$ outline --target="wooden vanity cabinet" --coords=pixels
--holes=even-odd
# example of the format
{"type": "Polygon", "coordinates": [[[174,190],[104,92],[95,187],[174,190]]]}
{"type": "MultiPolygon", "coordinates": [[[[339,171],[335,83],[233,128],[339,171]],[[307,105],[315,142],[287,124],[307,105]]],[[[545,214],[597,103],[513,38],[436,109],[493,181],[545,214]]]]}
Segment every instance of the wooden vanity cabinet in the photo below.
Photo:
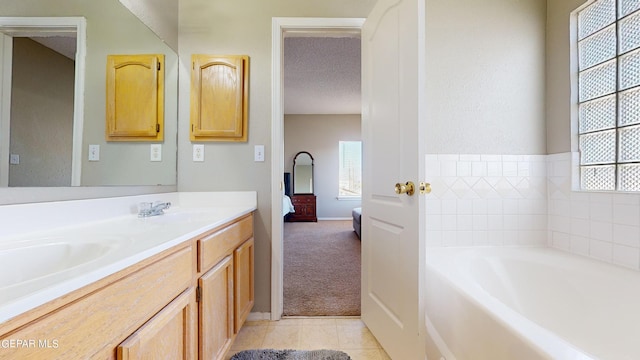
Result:
{"type": "Polygon", "coordinates": [[[89,358],[112,359],[223,359],[254,304],[254,263],[253,214],[248,214],[107,277],[25,313],[0,325],[0,342],[18,339],[35,341],[34,346],[0,348],[0,359],[85,359],[89,358]]]}
{"type": "Polygon", "coordinates": [[[228,256],[219,263],[200,278],[199,281],[201,296],[199,304],[200,315],[199,320],[200,334],[199,343],[199,355],[200,359],[222,359],[231,346],[234,337],[233,326],[234,322],[233,283],[233,258],[228,256]]]}
{"type": "Polygon", "coordinates": [[[234,332],[236,335],[247,318],[254,304],[254,237],[247,240],[234,251],[234,332]]]}
{"type": "MultiPolygon", "coordinates": [[[[21,324],[21,319],[16,319],[17,323],[8,324],[12,329],[6,328],[4,324],[0,325],[0,341],[14,339],[32,339],[36,341],[33,347],[0,349],[0,359],[82,359],[91,358],[116,359],[117,347],[127,338],[164,309],[181,294],[191,286],[194,276],[194,247],[189,243],[159,255],[150,260],[138,264],[65,296],[61,301],[55,301],[33,311],[45,313],[35,320],[21,324]]],[[[27,313],[20,316],[29,319],[31,314],[27,313]]],[[[187,318],[192,319],[195,312],[187,318]]],[[[193,326],[185,323],[185,327],[193,326]]]]}
{"type": "Polygon", "coordinates": [[[201,295],[200,304],[199,333],[200,341],[199,350],[201,359],[223,359],[231,344],[254,305],[254,256],[253,215],[250,214],[223,228],[203,237],[198,240],[198,269],[200,273],[199,283],[201,295]]]}
{"type": "Polygon", "coordinates": [[[117,360],[152,359],[188,360],[197,358],[195,350],[196,330],[196,292],[193,286],[175,299],[117,347],[117,360]]]}

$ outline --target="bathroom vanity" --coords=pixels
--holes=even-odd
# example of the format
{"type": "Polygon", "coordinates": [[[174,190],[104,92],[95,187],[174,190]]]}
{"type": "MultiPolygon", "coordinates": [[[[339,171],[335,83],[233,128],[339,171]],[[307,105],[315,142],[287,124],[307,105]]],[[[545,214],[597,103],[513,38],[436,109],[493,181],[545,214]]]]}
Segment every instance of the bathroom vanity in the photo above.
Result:
{"type": "MultiPolygon", "coordinates": [[[[64,257],[82,248],[92,238],[114,243],[113,247],[99,248],[101,256],[87,256],[87,262],[71,261],[72,269],[52,268],[47,272],[28,278],[29,273],[18,269],[14,274],[20,281],[3,278],[0,284],[0,359],[31,358],[69,359],[90,358],[115,359],[158,358],[183,359],[222,359],[251,310],[254,300],[254,267],[253,212],[256,208],[254,192],[240,193],[244,200],[239,202],[230,194],[196,193],[171,193],[162,198],[176,204],[163,215],[147,218],[138,218],[129,205],[129,214],[97,221],[23,234],[14,227],[0,235],[0,254],[17,254],[16,246],[24,245],[37,252],[39,247],[56,244],[65,244],[70,247],[64,257]],[[33,237],[40,239],[38,246],[30,242],[33,237]],[[24,286],[32,282],[39,286],[24,286]]],[[[112,199],[84,201],[77,209],[105,206],[111,208],[134,201],[147,201],[158,196],[147,195],[112,199]]],[[[35,267],[40,265],[27,255],[22,261],[35,267]]],[[[73,202],[64,202],[59,209],[73,207],[73,202]]],[[[49,212],[52,205],[42,205],[46,208],[33,210],[49,212]]],[[[0,215],[7,215],[5,207],[0,207],[0,215]]],[[[11,271],[0,264],[1,272],[11,271]]],[[[25,211],[17,207],[10,213],[25,211]]]]}

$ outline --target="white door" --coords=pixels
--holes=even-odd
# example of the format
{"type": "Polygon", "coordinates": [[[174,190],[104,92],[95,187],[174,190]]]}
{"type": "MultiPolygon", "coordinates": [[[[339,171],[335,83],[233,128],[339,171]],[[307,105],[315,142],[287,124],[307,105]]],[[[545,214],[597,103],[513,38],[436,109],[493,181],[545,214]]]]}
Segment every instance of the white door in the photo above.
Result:
{"type": "Polygon", "coordinates": [[[423,290],[421,273],[424,269],[423,219],[420,213],[422,198],[417,188],[424,171],[419,134],[423,124],[424,80],[424,0],[379,0],[366,21],[362,31],[362,89],[363,111],[362,116],[364,176],[363,182],[362,213],[362,319],[390,356],[396,360],[425,359],[423,324],[420,295],[423,290]],[[412,196],[394,193],[394,184],[415,182],[416,192],[412,196]]]}

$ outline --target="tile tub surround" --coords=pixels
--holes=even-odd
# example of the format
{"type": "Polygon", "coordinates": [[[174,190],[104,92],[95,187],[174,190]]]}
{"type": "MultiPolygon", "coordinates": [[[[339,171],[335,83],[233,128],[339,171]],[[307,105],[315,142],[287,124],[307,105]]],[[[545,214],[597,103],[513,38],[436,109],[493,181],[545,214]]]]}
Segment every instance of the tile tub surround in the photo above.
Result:
{"type": "Polygon", "coordinates": [[[426,234],[428,246],[536,245],[551,247],[633,269],[640,270],[640,194],[626,193],[577,191],[577,153],[561,153],[548,155],[493,155],[431,154],[425,156],[426,178],[432,185],[433,191],[426,199],[426,234]]]}
{"type": "Polygon", "coordinates": [[[640,270],[640,194],[633,193],[593,192],[573,191],[577,186],[577,173],[577,166],[573,167],[577,153],[562,153],[548,156],[548,244],[555,248],[612,263],[636,270],[640,270]]]}
{"type": "Polygon", "coordinates": [[[426,178],[432,185],[433,192],[426,198],[426,233],[428,246],[513,245],[546,245],[547,221],[547,200],[546,155],[485,155],[439,154],[426,156],[426,178]]]}
{"type": "MultiPolygon", "coordinates": [[[[95,240],[108,242],[112,239],[125,239],[124,245],[95,259],[33,281],[21,282],[0,290],[0,323],[15,316],[128,267],[256,209],[256,192],[203,192],[199,193],[171,193],[102,199],[33,204],[0,206],[0,252],[4,250],[22,249],[29,245],[37,245],[59,242],[75,244],[95,240]],[[172,206],[165,215],[142,219],[137,217],[137,205],[140,201],[172,201],[172,206]]],[[[0,264],[0,272],[10,273],[12,269],[1,269],[8,264],[0,264]]]]}

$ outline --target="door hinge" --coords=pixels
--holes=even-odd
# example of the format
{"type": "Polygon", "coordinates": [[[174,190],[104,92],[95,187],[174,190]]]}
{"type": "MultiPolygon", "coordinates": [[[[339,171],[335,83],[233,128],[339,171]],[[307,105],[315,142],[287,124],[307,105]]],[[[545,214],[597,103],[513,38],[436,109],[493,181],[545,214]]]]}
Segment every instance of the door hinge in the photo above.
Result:
{"type": "Polygon", "coordinates": [[[159,61],[157,64],[157,69],[158,71],[161,70],[161,64],[159,61]]]}
{"type": "Polygon", "coordinates": [[[201,288],[202,287],[198,286],[196,288],[196,302],[200,302],[201,301],[202,293],[201,288]]]}
{"type": "Polygon", "coordinates": [[[158,124],[156,124],[156,132],[159,133],[160,131],[160,125],[158,124]]]}

